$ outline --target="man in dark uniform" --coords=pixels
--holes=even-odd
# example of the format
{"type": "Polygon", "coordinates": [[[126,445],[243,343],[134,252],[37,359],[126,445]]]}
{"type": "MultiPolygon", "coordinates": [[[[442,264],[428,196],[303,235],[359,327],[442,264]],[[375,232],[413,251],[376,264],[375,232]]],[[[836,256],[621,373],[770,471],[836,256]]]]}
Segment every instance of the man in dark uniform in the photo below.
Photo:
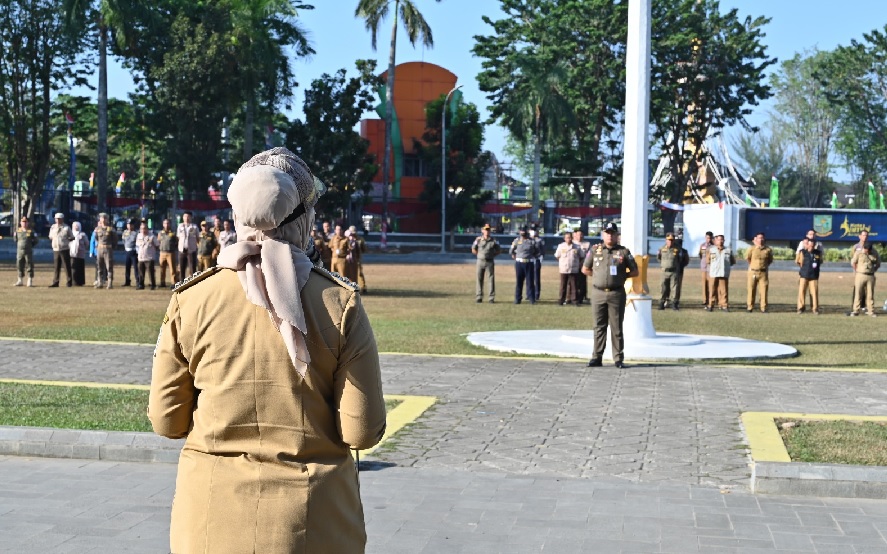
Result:
{"type": "Polygon", "coordinates": [[[527,284],[527,292],[526,296],[530,304],[535,304],[534,270],[535,266],[535,259],[538,254],[535,240],[527,237],[527,231],[526,227],[522,227],[519,231],[519,237],[514,240],[510,248],[509,253],[515,261],[516,281],[515,295],[514,304],[521,304],[522,292],[525,279],[527,284]]]}
{"type": "Polygon", "coordinates": [[[127,287],[131,286],[131,270],[134,271],[136,284],[141,281],[138,263],[138,252],[136,246],[136,241],[138,234],[138,230],[136,227],[136,222],[132,219],[127,219],[126,228],[123,232],[122,237],[125,254],[125,269],[123,286],[127,287]]]}
{"type": "Polygon", "coordinates": [[[537,253],[534,260],[533,275],[533,282],[535,293],[535,299],[537,302],[540,298],[541,292],[541,270],[545,245],[544,240],[540,235],[535,224],[529,229],[529,237],[536,243],[537,253]]]}
{"type": "Polygon", "coordinates": [[[659,305],[659,310],[665,310],[666,302],[674,310],[679,310],[680,295],[682,282],[683,270],[689,262],[689,257],[686,250],[677,246],[673,234],[668,232],[665,239],[665,245],[657,252],[657,257],[660,262],[662,271],[661,286],[661,293],[659,305]]]}
{"type": "Polygon", "coordinates": [[[170,286],[174,285],[177,280],[177,266],[176,262],[177,242],[177,238],[175,232],[170,228],[170,219],[164,219],[162,225],[162,229],[157,236],[159,244],[160,255],[159,259],[160,281],[160,285],[163,289],[167,286],[166,277],[168,268],[170,275],[170,286]]]}
{"type": "Polygon", "coordinates": [[[593,356],[588,363],[588,367],[602,367],[602,358],[606,345],[606,331],[609,324],[611,334],[613,359],[617,368],[624,368],[624,341],[622,328],[626,303],[626,292],[624,287],[626,279],[640,275],[638,268],[630,250],[618,244],[618,226],[613,222],[609,222],[603,230],[603,243],[593,246],[583,264],[582,273],[592,277],[591,298],[594,326],[594,351],[593,356]]]}
{"type": "Polygon", "coordinates": [[[28,273],[27,286],[29,287],[33,286],[34,269],[33,256],[33,248],[38,242],[38,238],[34,231],[29,228],[29,223],[28,218],[23,216],[20,222],[20,227],[15,233],[17,248],[17,257],[18,279],[14,286],[23,286],[26,268],[28,273]]]}
{"type": "Polygon", "coordinates": [[[494,258],[501,253],[501,248],[498,242],[491,235],[491,228],[489,224],[485,224],[482,229],[482,236],[476,238],[471,249],[472,253],[477,256],[476,271],[476,302],[481,304],[483,295],[485,276],[488,276],[489,288],[489,302],[494,304],[495,298],[495,279],[494,258]]]}

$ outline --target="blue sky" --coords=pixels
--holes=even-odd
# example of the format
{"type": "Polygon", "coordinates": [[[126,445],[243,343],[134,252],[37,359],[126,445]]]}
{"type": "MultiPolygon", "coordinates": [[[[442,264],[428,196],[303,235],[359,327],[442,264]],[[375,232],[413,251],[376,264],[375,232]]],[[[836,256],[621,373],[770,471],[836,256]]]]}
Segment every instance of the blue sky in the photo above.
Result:
{"type": "MultiPolygon", "coordinates": [[[[863,33],[884,26],[887,21],[887,9],[883,0],[847,0],[840,2],[821,0],[721,0],[722,9],[738,8],[740,17],[765,15],[773,20],[766,26],[768,53],[782,60],[792,57],[795,53],[816,47],[824,51],[860,38],[863,33]]],[[[398,41],[397,62],[424,61],[440,65],[454,72],[458,77],[466,100],[477,104],[485,117],[488,102],[478,88],[475,76],[481,71],[480,60],[470,55],[475,35],[489,33],[490,29],[481,19],[482,14],[498,20],[502,15],[498,0],[416,0],[432,29],[435,45],[433,49],[413,48],[400,32],[398,41]]],[[[323,73],[333,73],[341,68],[348,68],[353,75],[354,60],[361,58],[377,59],[380,69],[387,67],[389,27],[386,22],[379,35],[379,51],[372,51],[370,37],[362,22],[353,17],[356,0],[315,0],[316,9],[302,12],[301,16],[317,54],[308,60],[298,60],[294,66],[300,86],[293,99],[291,117],[299,114],[304,88],[323,73]]],[[[109,71],[109,95],[124,99],[134,88],[131,77],[115,62],[109,71]]],[[[491,125],[486,132],[485,147],[502,160],[506,136],[504,130],[491,125]]],[[[759,126],[767,119],[768,104],[756,109],[749,122],[759,126]]],[[[77,94],[95,94],[84,90],[77,94]]]]}

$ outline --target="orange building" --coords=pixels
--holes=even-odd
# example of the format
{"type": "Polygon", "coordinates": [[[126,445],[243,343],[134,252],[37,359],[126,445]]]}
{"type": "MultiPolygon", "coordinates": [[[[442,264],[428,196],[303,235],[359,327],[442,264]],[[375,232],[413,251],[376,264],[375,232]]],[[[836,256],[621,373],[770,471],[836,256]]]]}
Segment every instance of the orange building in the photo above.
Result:
{"type": "MultiPolygon", "coordinates": [[[[407,62],[396,66],[393,98],[395,121],[392,143],[391,174],[392,186],[390,190],[388,210],[391,217],[398,220],[396,229],[403,232],[440,232],[440,212],[429,213],[427,206],[419,200],[429,173],[414,147],[414,141],[420,141],[426,129],[425,109],[428,103],[446,94],[456,86],[457,76],[451,72],[434,64],[422,62],[407,62]]],[[[384,156],[384,145],[385,127],[383,118],[361,120],[360,135],[369,141],[369,151],[378,161],[380,169],[373,181],[373,203],[365,208],[366,213],[381,214],[382,169],[381,162],[384,156]]],[[[387,83],[387,71],[381,75],[382,83],[387,83]]],[[[384,87],[380,104],[384,107],[384,87]]]]}

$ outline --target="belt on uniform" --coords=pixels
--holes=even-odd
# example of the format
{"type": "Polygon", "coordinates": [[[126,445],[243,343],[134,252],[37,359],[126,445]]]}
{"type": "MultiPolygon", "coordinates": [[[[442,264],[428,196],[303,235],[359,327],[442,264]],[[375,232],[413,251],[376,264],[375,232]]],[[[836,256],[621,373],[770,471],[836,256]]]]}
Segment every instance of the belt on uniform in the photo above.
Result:
{"type": "Polygon", "coordinates": [[[515,261],[519,263],[528,263],[534,260],[531,259],[523,258],[515,258],[515,261]]]}
{"type": "Polygon", "coordinates": [[[760,273],[769,271],[766,269],[749,269],[753,272],[760,273]]]}
{"type": "Polygon", "coordinates": [[[593,288],[602,291],[607,292],[611,292],[623,290],[620,288],[609,288],[601,287],[594,285],[593,288]]]}

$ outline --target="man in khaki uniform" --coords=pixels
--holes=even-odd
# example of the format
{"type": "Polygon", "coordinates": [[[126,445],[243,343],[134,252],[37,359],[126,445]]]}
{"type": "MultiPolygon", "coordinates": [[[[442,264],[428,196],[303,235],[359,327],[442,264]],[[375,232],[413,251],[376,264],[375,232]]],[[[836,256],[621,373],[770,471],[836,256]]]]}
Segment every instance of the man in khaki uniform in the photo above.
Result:
{"type": "Polygon", "coordinates": [[[350,284],[317,267],[306,256],[318,193],[322,191],[302,161],[285,149],[277,148],[254,157],[238,170],[227,195],[236,216],[237,243],[222,250],[219,265],[177,286],[165,315],[154,355],[148,414],[156,433],[173,438],[186,438],[180,457],[170,529],[170,552],[343,553],[364,552],[366,533],[352,449],[366,449],[378,443],[385,431],[386,419],[377,346],[358,291],[350,284]],[[273,231],[274,240],[256,238],[273,231]]]}
{"type": "Polygon", "coordinates": [[[320,257],[321,262],[324,268],[328,270],[331,268],[331,252],[327,244],[326,237],[321,230],[316,228],[311,231],[312,239],[314,243],[314,247],[316,252],[320,257]]]}
{"type": "Polygon", "coordinates": [[[102,212],[99,216],[99,221],[95,230],[97,250],[98,280],[94,288],[108,287],[106,289],[112,289],[114,260],[113,254],[117,241],[117,236],[115,231],[109,224],[109,215],[102,212]]]}
{"type": "Polygon", "coordinates": [[[859,316],[863,301],[865,301],[868,314],[872,317],[876,317],[874,310],[874,300],[875,272],[880,268],[880,259],[877,253],[873,253],[872,245],[869,241],[865,241],[860,249],[853,254],[851,265],[855,273],[855,292],[853,308],[850,316],[859,316]]]}
{"type": "Polygon", "coordinates": [[[366,282],[363,270],[363,254],[365,254],[367,250],[366,240],[357,232],[356,226],[349,226],[349,231],[351,231],[352,244],[356,244],[357,248],[356,265],[356,281],[360,289],[361,294],[366,295],[367,293],[367,289],[366,282]]]}
{"type": "Polygon", "coordinates": [[[489,294],[488,296],[490,304],[495,302],[495,267],[494,258],[501,253],[501,247],[497,241],[491,235],[491,228],[489,224],[485,224],[482,229],[482,235],[476,239],[472,245],[471,252],[477,257],[476,270],[476,303],[482,303],[485,275],[488,276],[489,288],[489,294]]]}
{"type": "Polygon", "coordinates": [[[709,304],[705,307],[706,311],[712,312],[716,301],[721,311],[729,312],[729,279],[732,267],[737,262],[731,249],[725,246],[725,236],[720,234],[714,237],[714,245],[708,249],[710,285],[709,304]]]}
{"type": "Polygon", "coordinates": [[[166,280],[167,268],[170,273],[170,285],[174,284],[177,280],[176,262],[177,242],[177,238],[175,233],[171,228],[170,219],[163,219],[162,228],[157,237],[160,252],[159,257],[160,287],[165,288],[167,284],[166,280]]]}
{"type": "MultiPolygon", "coordinates": [[[[857,252],[862,250],[864,243],[868,241],[869,234],[868,230],[864,229],[858,235],[859,240],[853,247],[851,257],[857,252]]],[[[880,265],[880,258],[877,250],[871,248],[870,254],[875,256],[880,265]]],[[[862,306],[867,304],[865,297],[865,290],[861,291],[862,296],[860,304],[862,306]]],[[[857,291],[855,287],[851,298],[855,301],[857,291]]]]}
{"type": "Polygon", "coordinates": [[[757,293],[760,288],[760,307],[762,313],[767,313],[769,284],[768,269],[774,260],[771,248],[765,245],[765,233],[757,233],[753,239],[754,245],[746,252],[746,260],[749,265],[747,281],[747,312],[753,312],[757,293]]]}
{"type": "Polygon", "coordinates": [[[667,233],[665,240],[665,245],[658,251],[657,255],[662,271],[659,309],[664,310],[667,303],[674,310],[679,310],[680,295],[682,283],[683,269],[689,262],[689,258],[685,250],[676,246],[673,233],[667,233]]]}
{"type": "Polygon", "coordinates": [[[714,234],[710,231],[705,232],[705,239],[699,249],[700,265],[702,281],[702,290],[703,306],[708,308],[710,297],[710,286],[711,278],[709,274],[709,251],[713,244],[714,234]]]}
{"type": "Polygon", "coordinates": [[[329,247],[331,251],[331,271],[340,275],[345,276],[347,272],[347,259],[349,252],[349,242],[348,237],[345,237],[341,225],[335,226],[335,234],[329,239],[329,247]]]}
{"type": "Polygon", "coordinates": [[[20,223],[20,227],[15,233],[17,248],[17,257],[18,278],[14,286],[23,286],[23,280],[27,268],[28,275],[27,286],[32,288],[34,274],[33,251],[33,247],[37,245],[39,239],[33,230],[29,229],[29,222],[27,217],[22,217],[20,223]]]}
{"type": "Polygon", "coordinates": [[[203,220],[200,224],[200,232],[197,241],[198,271],[202,271],[214,266],[213,254],[217,244],[215,236],[213,232],[207,230],[207,222],[203,220]]]}
{"type": "Polygon", "coordinates": [[[584,262],[582,270],[583,274],[592,277],[591,297],[594,325],[594,354],[588,363],[588,367],[602,367],[602,358],[606,345],[606,331],[609,324],[611,336],[613,359],[617,368],[623,368],[624,351],[623,322],[626,303],[625,280],[629,278],[638,276],[640,272],[630,250],[618,244],[618,226],[612,221],[605,226],[603,233],[603,243],[593,246],[584,262]]]}

